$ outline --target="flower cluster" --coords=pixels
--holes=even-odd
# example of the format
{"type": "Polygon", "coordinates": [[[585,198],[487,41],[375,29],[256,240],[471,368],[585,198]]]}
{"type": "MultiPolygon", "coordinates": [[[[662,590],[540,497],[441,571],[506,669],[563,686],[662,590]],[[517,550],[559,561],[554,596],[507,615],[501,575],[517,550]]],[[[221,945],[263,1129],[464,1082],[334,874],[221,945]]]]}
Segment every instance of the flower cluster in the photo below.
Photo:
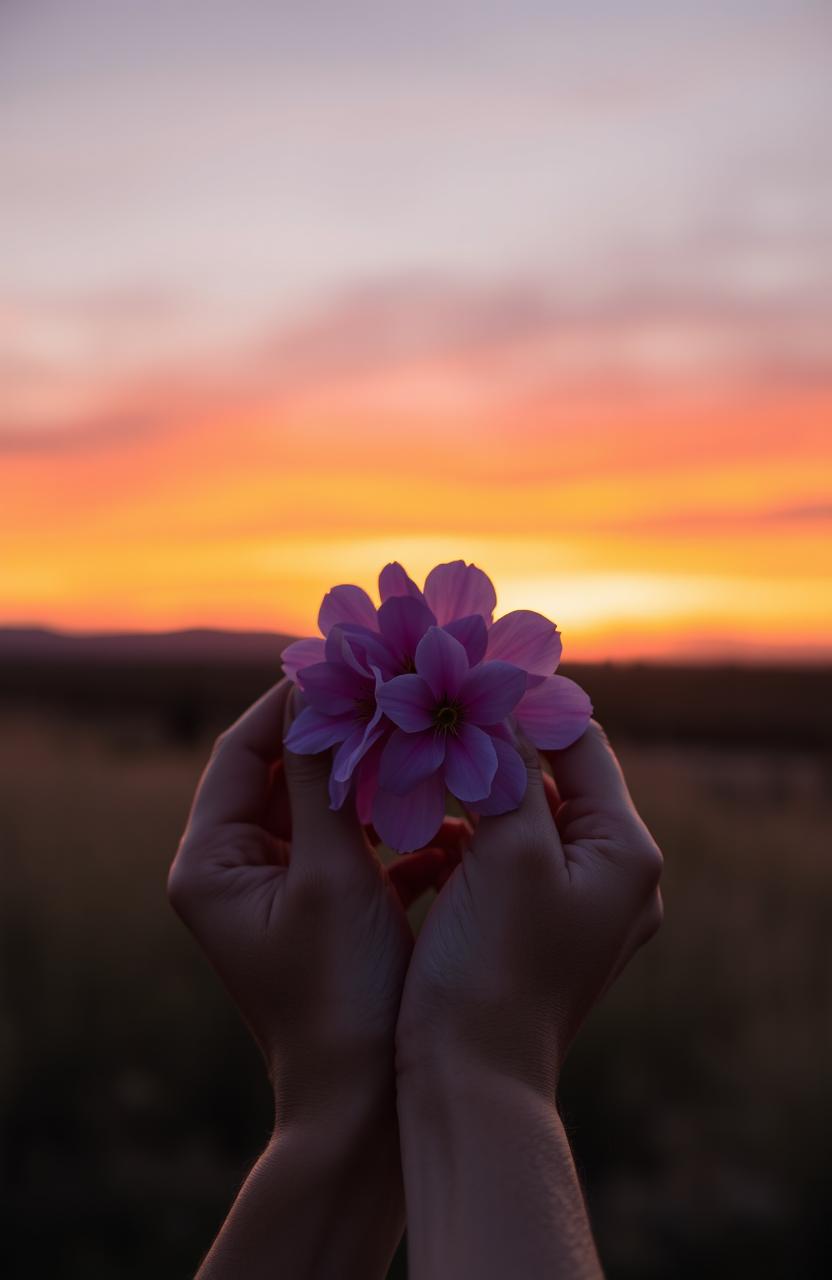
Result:
{"type": "Polygon", "coordinates": [[[354,585],[335,586],[323,599],[318,620],[321,636],[290,643],[281,656],[286,674],[300,688],[305,705],[290,728],[285,745],[295,753],[308,754],[335,747],[330,782],[330,804],[337,810],[353,790],[360,820],[373,826],[389,847],[406,853],[428,844],[442,825],[448,791],[472,811],[493,816],[515,809],[523,798],[528,774],[515,745],[515,724],[539,749],[561,749],[579,739],[593,710],[585,692],[572,680],[554,674],[561,655],[561,637],[554,624],[536,612],[519,609],[493,621],[496,595],[489,577],[475,565],[456,561],[433,568],[421,591],[398,563],[387,564],[379,576],[380,607],[376,607],[366,592],[354,585]]]}

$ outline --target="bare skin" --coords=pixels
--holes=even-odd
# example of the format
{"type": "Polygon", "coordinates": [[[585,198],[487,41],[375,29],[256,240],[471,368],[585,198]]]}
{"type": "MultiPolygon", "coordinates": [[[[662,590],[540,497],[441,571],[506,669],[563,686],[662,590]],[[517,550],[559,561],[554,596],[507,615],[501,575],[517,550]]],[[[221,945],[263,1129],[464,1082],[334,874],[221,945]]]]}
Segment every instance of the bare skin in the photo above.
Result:
{"type": "Polygon", "coordinates": [[[536,751],[526,750],[531,785],[517,813],[481,821],[462,863],[459,849],[472,837],[468,824],[448,821],[433,848],[403,858],[385,873],[355,816],[327,807],[328,757],[281,756],[280,743],[291,717],[290,688],[282,681],[220,739],[203,777],[169,880],[170,899],[207,954],[262,1048],[275,1096],[275,1133],[250,1174],[199,1273],[202,1280],[234,1276],[383,1277],[404,1225],[406,1192],[412,1276],[599,1276],[597,1255],[554,1098],[561,1062],[590,1007],[660,921],[659,854],[632,806],[614,757],[597,726],[573,747],[550,756],[560,794],[542,777],[536,751]],[[403,907],[430,886],[441,890],[415,948],[403,907]]]}
{"type": "Polygon", "coordinates": [[[601,1274],[583,1199],[555,1101],[560,1069],[571,1042],[591,1008],[641,944],[657,930],[663,913],[658,888],[662,857],[633,806],[615,757],[600,727],[593,723],[575,746],[549,755],[557,786],[543,776],[537,751],[524,747],[530,785],[518,811],[479,822],[472,847],[435,902],[416,943],[404,988],[397,1035],[399,1116],[407,1209],[411,1275],[415,1280],[460,1277],[597,1277],[601,1274]]]}
{"type": "MultiPolygon", "coordinates": [[[[403,1230],[404,1210],[395,1101],[394,1038],[402,985],[413,939],[394,880],[384,872],[356,819],[327,807],[328,757],[281,756],[281,742],[290,719],[291,686],[282,681],[219,739],[197,791],[187,827],[169,876],[169,896],[231,994],[263,1052],[275,1099],[274,1134],[243,1188],[199,1274],[202,1279],[230,1276],[383,1277],[403,1230]]],[[[441,872],[445,854],[439,847],[420,854],[401,879],[405,900],[422,892],[441,872]]]]}

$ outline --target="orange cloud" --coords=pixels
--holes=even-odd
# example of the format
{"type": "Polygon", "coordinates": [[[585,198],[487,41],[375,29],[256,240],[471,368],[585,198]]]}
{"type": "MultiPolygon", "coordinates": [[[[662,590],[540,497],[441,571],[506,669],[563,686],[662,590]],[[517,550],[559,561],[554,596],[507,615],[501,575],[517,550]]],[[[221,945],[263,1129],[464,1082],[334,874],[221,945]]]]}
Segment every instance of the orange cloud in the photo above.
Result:
{"type": "MultiPolygon", "coordinates": [[[[82,362],[67,366],[84,394],[83,412],[16,422],[7,409],[0,427],[0,539],[4,547],[0,610],[6,621],[43,621],[77,628],[150,628],[202,624],[309,631],[322,593],[337,579],[370,586],[383,561],[398,556],[418,575],[443,557],[475,558],[494,574],[504,607],[538,607],[561,622],[572,656],[731,652],[818,655],[832,649],[827,556],[832,451],[827,440],[832,381],[797,358],[798,344],[761,381],[756,371],[776,344],[752,307],[734,317],[734,356],[702,367],[701,358],[671,361],[645,338],[657,323],[654,304],[577,315],[533,291],[508,288],[491,297],[434,284],[366,292],[240,353],[95,376],[82,362]]],[[[687,315],[718,329],[720,306],[698,300],[687,315]]],[[[8,387],[22,386],[19,366],[0,374],[8,387]]]]}

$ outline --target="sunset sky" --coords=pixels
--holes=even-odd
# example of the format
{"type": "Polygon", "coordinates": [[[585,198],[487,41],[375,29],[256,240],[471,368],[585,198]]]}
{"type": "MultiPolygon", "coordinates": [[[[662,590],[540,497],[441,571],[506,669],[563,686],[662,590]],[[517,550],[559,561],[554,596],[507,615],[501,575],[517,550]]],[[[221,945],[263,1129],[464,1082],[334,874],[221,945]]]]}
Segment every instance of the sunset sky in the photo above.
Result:
{"type": "Polygon", "coordinates": [[[0,625],[43,624],[73,630],[155,630],[200,625],[310,633],[326,587],[347,580],[372,588],[379,567],[397,557],[418,577],[438,561],[461,557],[482,564],[496,581],[500,608],[536,607],[561,625],[566,657],[832,658],[832,162],[832,8],[823,0],[442,2],[215,0],[4,0],[0,27],[0,625]]]}

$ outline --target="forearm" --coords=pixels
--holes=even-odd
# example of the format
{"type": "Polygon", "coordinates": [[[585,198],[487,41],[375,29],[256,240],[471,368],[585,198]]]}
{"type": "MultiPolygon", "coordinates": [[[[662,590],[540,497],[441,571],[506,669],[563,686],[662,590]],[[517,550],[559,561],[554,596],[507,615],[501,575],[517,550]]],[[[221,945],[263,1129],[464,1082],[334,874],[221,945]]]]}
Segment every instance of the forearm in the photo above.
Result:
{"type": "Polygon", "coordinates": [[[569,1145],[554,1103],[524,1082],[460,1064],[400,1082],[399,1107],[411,1280],[501,1280],[513,1274],[534,1280],[556,1276],[563,1280],[597,1280],[602,1275],[569,1145]]]}
{"type": "Polygon", "coordinates": [[[398,1136],[392,1102],[385,1116],[352,1116],[345,1122],[331,1116],[324,1124],[312,1121],[287,1126],[274,1136],[249,1175],[198,1274],[198,1280],[281,1280],[288,1275],[299,1280],[373,1280],[384,1277],[405,1225],[398,1136]]]}

